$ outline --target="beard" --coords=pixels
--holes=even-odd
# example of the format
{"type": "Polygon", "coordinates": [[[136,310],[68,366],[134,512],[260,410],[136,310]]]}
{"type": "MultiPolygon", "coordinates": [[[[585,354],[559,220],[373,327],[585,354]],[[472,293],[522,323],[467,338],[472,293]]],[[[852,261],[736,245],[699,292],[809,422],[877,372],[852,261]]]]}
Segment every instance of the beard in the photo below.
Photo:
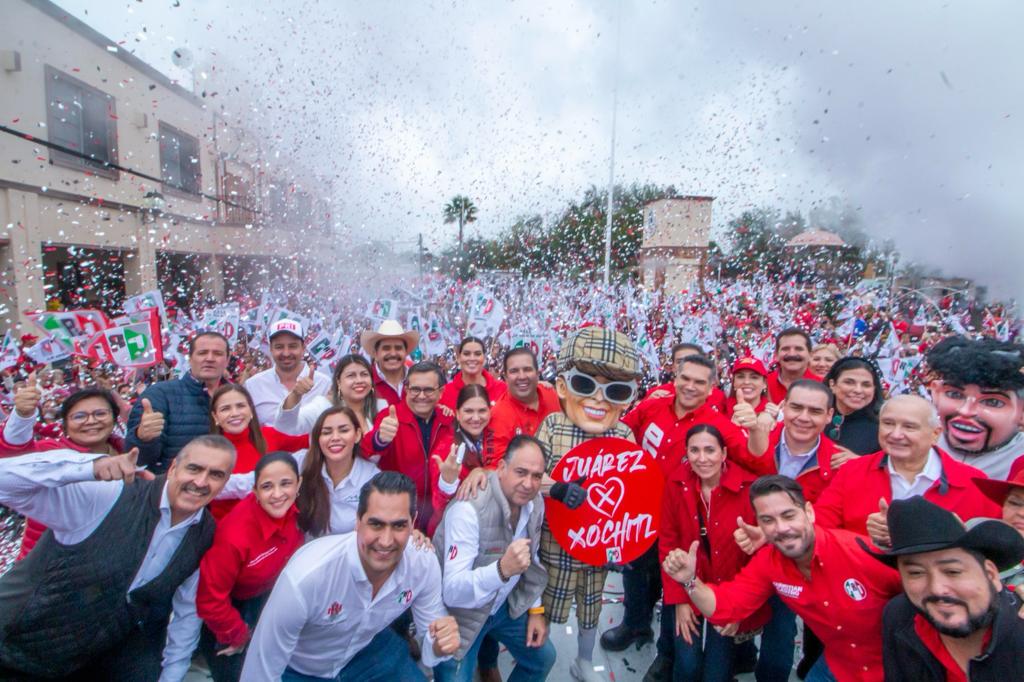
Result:
{"type": "Polygon", "coordinates": [[[960,446],[954,446],[954,439],[959,440],[956,429],[951,426],[949,422],[958,416],[954,414],[943,419],[944,432],[947,444],[959,452],[969,455],[980,455],[997,450],[1005,445],[1017,435],[1018,431],[1014,430],[1008,438],[1002,442],[993,444],[992,440],[993,428],[983,420],[975,418],[975,420],[985,432],[985,436],[981,448],[967,449],[960,446]]]}
{"type": "Polygon", "coordinates": [[[928,597],[923,600],[921,607],[915,605],[915,609],[941,634],[957,638],[965,638],[981,630],[987,629],[993,623],[998,610],[998,594],[994,587],[989,583],[990,600],[987,609],[979,614],[972,614],[967,604],[961,600],[949,597],[928,597]],[[962,606],[968,613],[967,621],[960,625],[953,626],[940,622],[933,618],[926,608],[929,604],[946,604],[962,606]]]}

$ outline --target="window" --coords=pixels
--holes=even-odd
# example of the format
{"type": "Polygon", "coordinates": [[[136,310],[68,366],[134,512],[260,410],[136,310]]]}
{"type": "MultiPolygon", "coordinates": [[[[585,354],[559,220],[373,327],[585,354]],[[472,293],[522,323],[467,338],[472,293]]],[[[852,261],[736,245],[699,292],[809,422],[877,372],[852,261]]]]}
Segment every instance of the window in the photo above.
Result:
{"type": "Polygon", "coordinates": [[[199,144],[197,139],[163,122],[159,123],[161,176],[164,187],[195,196],[188,197],[198,201],[201,190],[201,169],[199,151],[199,144]]]}
{"type": "Polygon", "coordinates": [[[258,203],[253,193],[251,184],[243,177],[226,171],[223,176],[223,196],[229,203],[224,203],[225,213],[225,222],[232,224],[252,224],[256,221],[254,208],[258,203]]]}
{"type": "Polygon", "coordinates": [[[87,159],[55,149],[50,149],[50,161],[56,165],[85,170],[116,180],[119,174],[117,170],[107,167],[103,163],[117,163],[115,99],[109,95],[51,67],[45,68],[47,108],[47,124],[49,132],[49,141],[73,151],[87,155],[87,159]]]}

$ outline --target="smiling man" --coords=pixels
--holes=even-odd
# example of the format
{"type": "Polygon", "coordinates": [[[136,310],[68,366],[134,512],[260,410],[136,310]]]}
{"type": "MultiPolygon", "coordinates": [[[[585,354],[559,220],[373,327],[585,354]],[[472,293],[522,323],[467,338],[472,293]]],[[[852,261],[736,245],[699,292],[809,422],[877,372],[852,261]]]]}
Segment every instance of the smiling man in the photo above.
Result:
{"type": "Polygon", "coordinates": [[[767,377],[767,388],[771,402],[778,404],[784,399],[789,386],[796,380],[803,379],[822,381],[820,377],[810,372],[811,338],[805,330],[795,327],[789,327],[777,333],[774,360],[776,367],[767,377]]]}
{"type": "Polygon", "coordinates": [[[991,339],[973,340],[958,336],[945,339],[927,353],[927,364],[937,377],[930,384],[931,395],[943,427],[940,446],[958,460],[980,469],[993,479],[1007,479],[1013,461],[1024,455],[1024,435],[1020,431],[1024,406],[1024,346],[991,339]]]}
{"type": "Polygon", "coordinates": [[[998,521],[981,521],[968,530],[954,514],[918,497],[893,503],[888,512],[888,524],[891,530],[892,550],[877,553],[861,541],[865,550],[887,565],[898,568],[904,592],[886,606],[883,618],[884,666],[886,682],[944,682],[948,680],[990,681],[1024,680],[1024,624],[1017,612],[1022,602],[1012,593],[1002,588],[998,573],[1024,559],[1024,538],[1012,528],[998,521]]]}
{"type": "Polygon", "coordinates": [[[274,426],[278,408],[300,380],[300,376],[312,380],[311,386],[299,396],[299,405],[306,405],[317,396],[325,395],[330,387],[330,377],[318,372],[310,370],[304,360],[306,348],[302,326],[296,320],[282,319],[270,324],[268,331],[268,339],[273,366],[254,375],[244,383],[252,398],[260,424],[266,426],[274,426]]]}
{"type": "Polygon", "coordinates": [[[188,443],[172,462],[165,477],[138,473],[137,450],[118,457],[59,450],[0,460],[0,502],[45,524],[48,528],[31,553],[0,580],[0,679],[51,678],[122,680],[155,680],[163,674],[167,680],[181,680],[186,672],[202,625],[194,613],[199,561],[212,542],[215,523],[205,506],[222,490],[234,465],[235,449],[223,436],[206,434],[188,443]]]}
{"type": "Polygon", "coordinates": [[[403,384],[406,374],[406,360],[411,352],[419,345],[420,334],[415,331],[405,331],[399,323],[393,320],[384,320],[376,331],[365,330],[361,333],[360,344],[364,351],[372,357],[374,361],[372,372],[377,398],[385,400],[389,405],[396,405],[401,402],[403,394],[403,384]]]}

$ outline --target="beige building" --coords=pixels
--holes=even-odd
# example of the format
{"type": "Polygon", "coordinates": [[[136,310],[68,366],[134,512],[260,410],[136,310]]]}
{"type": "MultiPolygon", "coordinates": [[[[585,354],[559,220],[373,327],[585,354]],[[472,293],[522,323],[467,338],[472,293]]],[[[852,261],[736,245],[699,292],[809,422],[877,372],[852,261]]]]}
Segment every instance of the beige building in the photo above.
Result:
{"type": "Polygon", "coordinates": [[[644,208],[644,228],[642,245],[639,259],[641,280],[646,286],[665,290],[672,293],[697,286],[706,258],[710,234],[713,197],[701,196],[687,196],[650,202],[644,208]]]}
{"type": "Polygon", "coordinates": [[[166,298],[188,306],[198,297],[222,298],[279,277],[302,278],[305,272],[322,272],[339,261],[330,234],[329,186],[298,169],[278,167],[269,162],[273,150],[229,114],[227,98],[205,99],[184,88],[47,0],[6,0],[0,30],[0,127],[0,186],[0,329],[26,321],[23,314],[56,302],[69,307],[95,305],[116,311],[124,297],[159,287],[166,298]]]}

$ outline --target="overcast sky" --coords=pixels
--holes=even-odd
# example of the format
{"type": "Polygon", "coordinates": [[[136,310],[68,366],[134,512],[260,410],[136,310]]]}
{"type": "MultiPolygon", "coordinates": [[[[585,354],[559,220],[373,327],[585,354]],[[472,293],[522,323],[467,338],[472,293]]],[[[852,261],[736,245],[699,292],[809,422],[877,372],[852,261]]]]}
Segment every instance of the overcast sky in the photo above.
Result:
{"type": "Polygon", "coordinates": [[[1024,91],[1018,47],[1024,4],[1018,1],[861,3],[610,0],[603,1],[407,2],[148,0],[59,0],[60,5],[162,70],[170,70],[171,49],[187,45],[200,62],[248,83],[232,106],[278,134],[280,147],[334,182],[343,224],[354,232],[412,239],[422,230],[433,247],[452,240],[455,230],[441,224],[441,207],[454,193],[466,193],[477,203],[480,219],[470,230],[491,235],[521,214],[553,215],[590,185],[607,184],[613,89],[618,73],[617,181],[674,184],[680,192],[713,195],[716,227],[753,205],[806,209],[835,195],[859,208],[872,235],[894,238],[906,258],[944,267],[949,274],[975,276],[1001,294],[1024,295],[1022,211],[1018,197],[1024,176],[1024,91]]]}

